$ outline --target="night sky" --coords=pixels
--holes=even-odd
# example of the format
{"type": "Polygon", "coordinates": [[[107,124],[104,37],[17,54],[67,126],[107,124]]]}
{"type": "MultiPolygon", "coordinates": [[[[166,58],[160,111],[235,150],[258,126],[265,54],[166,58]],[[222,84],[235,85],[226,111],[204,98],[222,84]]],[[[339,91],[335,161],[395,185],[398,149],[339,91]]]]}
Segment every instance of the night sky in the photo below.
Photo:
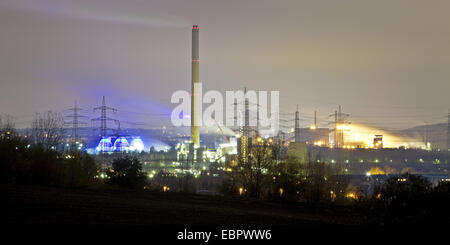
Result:
{"type": "Polygon", "coordinates": [[[445,122],[450,102],[450,1],[382,0],[371,1],[353,0],[280,0],[232,0],[222,1],[200,0],[159,0],[101,0],[0,0],[0,113],[16,116],[19,127],[26,126],[32,114],[50,109],[60,111],[72,106],[74,99],[92,116],[91,109],[100,104],[102,95],[106,95],[108,104],[121,110],[118,116],[130,121],[156,125],[171,111],[170,97],[175,90],[190,90],[191,25],[198,24],[200,28],[200,79],[205,89],[224,91],[246,88],[256,90],[280,90],[280,110],[284,113],[293,112],[298,103],[303,116],[302,127],[311,123],[313,111],[318,109],[319,125],[324,126],[332,119],[328,117],[341,104],[345,112],[350,114],[350,120],[388,129],[409,127],[421,124],[445,122]]]}

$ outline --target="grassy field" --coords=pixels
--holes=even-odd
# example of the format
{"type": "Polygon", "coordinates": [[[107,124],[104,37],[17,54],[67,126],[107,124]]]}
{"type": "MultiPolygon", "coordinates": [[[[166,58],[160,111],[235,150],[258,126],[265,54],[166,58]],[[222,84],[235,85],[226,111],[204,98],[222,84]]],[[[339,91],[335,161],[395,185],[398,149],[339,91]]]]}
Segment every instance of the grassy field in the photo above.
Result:
{"type": "Polygon", "coordinates": [[[74,189],[28,186],[6,185],[0,185],[0,192],[2,196],[0,200],[0,223],[8,224],[12,223],[33,224],[198,224],[202,225],[213,224],[312,224],[378,224],[382,222],[380,219],[356,212],[349,207],[310,207],[298,204],[285,204],[233,197],[212,196],[176,193],[158,193],[141,191],[74,189]]]}

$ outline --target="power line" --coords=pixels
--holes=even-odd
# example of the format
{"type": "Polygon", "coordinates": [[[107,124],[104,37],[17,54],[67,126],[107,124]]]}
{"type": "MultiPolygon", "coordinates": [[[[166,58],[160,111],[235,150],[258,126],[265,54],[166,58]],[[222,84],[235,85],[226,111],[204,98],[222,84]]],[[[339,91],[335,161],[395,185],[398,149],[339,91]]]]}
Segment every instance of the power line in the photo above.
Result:
{"type": "Polygon", "coordinates": [[[103,137],[107,136],[107,131],[112,129],[107,127],[107,123],[108,121],[112,121],[116,123],[120,123],[118,122],[120,121],[113,118],[107,117],[107,111],[112,111],[110,112],[116,113],[118,109],[106,106],[105,97],[106,96],[103,96],[102,103],[102,105],[98,107],[94,108],[94,112],[97,111],[101,111],[101,116],[97,118],[92,119],[91,121],[94,122],[100,121],[100,136],[103,137]]]}
{"type": "MultiPolygon", "coordinates": [[[[342,113],[342,109],[340,104],[337,111],[335,111],[334,116],[334,143],[335,147],[340,148],[344,146],[344,133],[345,125],[347,125],[351,123],[346,120],[350,115],[348,114],[342,113]]],[[[333,116],[333,113],[332,115],[329,116],[333,116]]]]}
{"type": "Polygon", "coordinates": [[[74,102],[74,106],[73,108],[69,108],[68,110],[73,112],[72,115],[68,115],[64,117],[71,118],[72,120],[68,123],[72,124],[72,142],[75,143],[79,141],[79,125],[83,125],[87,124],[83,121],[80,121],[80,118],[85,118],[87,117],[78,113],[84,109],[78,107],[77,105],[77,101],[74,102]]]}

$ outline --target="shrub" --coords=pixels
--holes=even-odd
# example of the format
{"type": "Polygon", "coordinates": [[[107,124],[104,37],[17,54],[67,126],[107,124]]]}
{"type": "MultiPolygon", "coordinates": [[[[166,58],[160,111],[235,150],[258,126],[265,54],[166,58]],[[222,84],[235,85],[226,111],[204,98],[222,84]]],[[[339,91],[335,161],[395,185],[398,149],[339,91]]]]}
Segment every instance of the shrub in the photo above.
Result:
{"type": "Polygon", "coordinates": [[[112,161],[112,168],[108,171],[109,181],[112,184],[127,188],[141,188],[145,185],[146,181],[146,175],[142,171],[142,165],[138,159],[134,157],[124,156],[126,157],[120,157],[112,161]]]}

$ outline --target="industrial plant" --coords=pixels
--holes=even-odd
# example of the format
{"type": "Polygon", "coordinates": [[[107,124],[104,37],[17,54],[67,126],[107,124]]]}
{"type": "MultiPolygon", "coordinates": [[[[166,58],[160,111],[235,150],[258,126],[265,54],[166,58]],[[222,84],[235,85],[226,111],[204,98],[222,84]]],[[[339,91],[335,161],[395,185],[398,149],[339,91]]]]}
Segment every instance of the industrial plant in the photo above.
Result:
{"type": "MultiPolygon", "coordinates": [[[[412,172],[427,176],[435,181],[448,179],[449,141],[450,113],[448,119],[445,139],[429,134],[409,134],[405,132],[389,132],[351,122],[350,114],[344,112],[340,104],[333,113],[324,112],[328,118],[326,126],[319,126],[318,111],[314,111],[312,120],[301,118],[300,107],[286,116],[279,131],[269,135],[261,135],[260,104],[252,106],[247,96],[243,101],[233,103],[243,103],[244,111],[235,114],[235,120],[243,123],[232,127],[217,123],[212,127],[201,127],[201,95],[199,90],[199,49],[199,25],[192,26],[191,98],[190,129],[163,126],[162,128],[146,129],[120,128],[121,122],[113,117],[121,110],[107,106],[105,96],[102,97],[102,105],[93,109],[99,116],[91,120],[91,127],[81,127],[83,116],[76,104],[71,110],[68,134],[65,141],[68,148],[72,147],[74,142],[81,145],[86,152],[95,156],[103,162],[102,166],[107,169],[111,160],[119,154],[134,154],[139,156],[147,172],[167,171],[178,176],[184,173],[193,173],[197,176],[204,172],[210,172],[211,165],[223,172],[232,171],[233,167],[246,165],[254,155],[253,151],[266,144],[279,147],[278,158],[283,159],[297,159],[298,163],[319,162],[333,164],[342,168],[340,174],[356,178],[374,175],[384,176],[406,172],[412,172]]],[[[244,95],[248,92],[244,87],[244,95]]]]}
{"type": "MultiPolygon", "coordinates": [[[[450,162],[449,38],[448,1],[313,1],[296,0],[264,1],[125,1],[69,0],[63,1],[41,0],[0,0],[0,81],[0,224],[122,224],[181,225],[175,228],[157,225],[147,230],[151,239],[173,240],[251,240],[244,236],[264,235],[263,240],[284,237],[279,229],[296,239],[309,231],[302,228],[275,227],[272,234],[270,225],[339,224],[401,225],[410,224],[448,224],[450,220],[450,162]]],[[[321,228],[316,239],[327,232],[321,228]]],[[[348,240],[360,240],[338,235],[348,240]]]]}

